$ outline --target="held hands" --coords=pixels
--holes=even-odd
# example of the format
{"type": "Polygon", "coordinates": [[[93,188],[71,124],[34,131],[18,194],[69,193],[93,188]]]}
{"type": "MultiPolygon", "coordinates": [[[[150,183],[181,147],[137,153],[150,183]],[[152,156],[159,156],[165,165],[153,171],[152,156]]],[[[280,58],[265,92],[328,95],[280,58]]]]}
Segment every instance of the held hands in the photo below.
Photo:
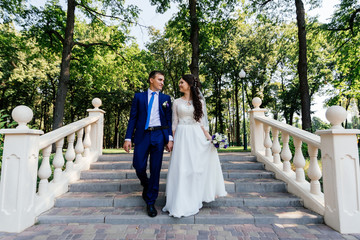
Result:
{"type": "Polygon", "coordinates": [[[166,146],[166,151],[171,152],[173,148],[173,141],[169,141],[167,145],[166,146]]]}
{"type": "Polygon", "coordinates": [[[125,141],[123,147],[126,152],[129,153],[131,149],[131,142],[129,141],[125,141]]]}

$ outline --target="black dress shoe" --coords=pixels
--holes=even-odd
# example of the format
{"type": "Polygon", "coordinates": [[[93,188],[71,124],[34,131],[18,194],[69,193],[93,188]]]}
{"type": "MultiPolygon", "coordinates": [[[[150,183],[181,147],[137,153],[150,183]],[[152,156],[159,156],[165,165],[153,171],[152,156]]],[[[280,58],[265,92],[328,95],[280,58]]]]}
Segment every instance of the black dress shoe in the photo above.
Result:
{"type": "Polygon", "coordinates": [[[148,216],[153,217],[157,216],[157,211],[155,207],[154,208],[154,204],[148,204],[147,206],[147,210],[148,216]]]}

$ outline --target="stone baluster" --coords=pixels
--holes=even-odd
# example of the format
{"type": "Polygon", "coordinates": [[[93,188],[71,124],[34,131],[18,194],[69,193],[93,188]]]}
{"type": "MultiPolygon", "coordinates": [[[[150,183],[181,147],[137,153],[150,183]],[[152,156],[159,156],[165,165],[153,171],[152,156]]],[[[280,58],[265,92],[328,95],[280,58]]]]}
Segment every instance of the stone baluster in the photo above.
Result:
{"type": "Polygon", "coordinates": [[[265,150],[264,143],[264,133],[263,124],[260,122],[255,120],[256,115],[257,116],[261,116],[261,117],[265,115],[264,113],[268,110],[264,109],[261,109],[260,106],[262,102],[260,98],[256,97],[252,100],[252,103],[254,107],[253,109],[249,111],[250,115],[250,126],[251,132],[250,130],[251,137],[250,135],[251,147],[251,152],[254,156],[257,152],[262,152],[265,150]]]}
{"type": "Polygon", "coordinates": [[[15,107],[12,113],[12,117],[19,125],[14,129],[1,129],[0,133],[4,135],[4,143],[2,163],[0,187],[0,232],[4,231],[9,232],[20,232],[29,227],[35,223],[35,202],[38,164],[39,146],[39,138],[43,131],[28,128],[26,124],[32,120],[33,114],[31,109],[23,105],[15,107]]]}
{"type": "Polygon", "coordinates": [[[272,143],[270,136],[270,126],[264,124],[265,138],[264,138],[265,154],[266,157],[271,157],[272,155],[271,151],[272,143]]]}
{"type": "Polygon", "coordinates": [[[84,149],[84,157],[88,157],[90,154],[91,141],[90,137],[91,125],[89,125],[85,127],[85,135],[83,143],[84,149]]]}
{"type": "Polygon", "coordinates": [[[286,172],[291,172],[291,166],[290,161],[292,157],[292,154],[289,147],[289,134],[285,132],[282,132],[282,137],[283,147],[281,153],[281,157],[283,161],[283,171],[286,172]]]}
{"type": "Polygon", "coordinates": [[[50,164],[49,159],[51,152],[52,145],[49,145],[49,146],[43,149],[42,150],[43,157],[41,165],[38,172],[38,177],[39,175],[40,181],[39,186],[38,193],[40,196],[46,193],[47,192],[48,184],[48,179],[51,175],[51,173],[52,173],[50,164]]]}
{"type": "Polygon", "coordinates": [[[317,195],[321,194],[321,188],[319,180],[321,177],[322,176],[320,168],[318,164],[318,160],[317,158],[318,152],[318,148],[313,146],[309,144],[308,147],[308,151],[310,158],[310,163],[308,171],[308,175],[311,180],[310,191],[313,194],[317,195]]]}
{"type": "Polygon", "coordinates": [[[91,144],[91,150],[99,155],[102,155],[103,142],[103,138],[104,118],[104,113],[106,112],[98,108],[100,107],[102,103],[100,99],[95,97],[92,101],[92,105],[94,106],[94,109],[88,109],[87,111],[89,112],[89,116],[99,116],[99,120],[94,124],[93,125],[90,132],[91,144]]]}
{"type": "Polygon", "coordinates": [[[67,159],[66,166],[66,171],[68,172],[72,170],[73,170],[73,165],[74,165],[73,161],[74,161],[76,155],[75,152],[74,147],[75,133],[73,133],[67,136],[67,138],[68,145],[67,146],[67,150],[65,156],[66,161],[67,159]]]}
{"type": "Polygon", "coordinates": [[[293,137],[295,149],[295,153],[293,161],[296,169],[296,181],[299,182],[304,182],[305,180],[305,175],[304,171],[305,163],[306,163],[304,157],[302,153],[302,141],[299,139],[295,137],[293,137]]]}
{"type": "Polygon", "coordinates": [[[279,133],[278,129],[274,128],[272,128],[273,141],[272,145],[273,161],[276,164],[281,164],[280,155],[281,147],[279,141],[279,136],[278,138],[279,133]]]}
{"type": "Polygon", "coordinates": [[[77,141],[75,146],[75,150],[76,154],[75,164],[80,164],[83,157],[82,155],[84,151],[83,138],[83,132],[84,132],[83,128],[77,131],[77,141]]]}
{"type": "Polygon", "coordinates": [[[359,156],[357,141],[357,135],[360,134],[360,130],[356,129],[344,129],[340,124],[346,120],[347,114],[346,110],[339,106],[332,106],[326,112],[326,117],[332,125],[331,129],[325,130],[320,130],[315,133],[321,136],[321,152],[322,158],[323,180],[325,207],[324,219],[326,224],[338,231],[345,234],[354,233],[359,233],[360,213],[360,179],[359,156]]]}
{"type": "Polygon", "coordinates": [[[53,160],[53,164],[55,168],[54,172],[54,176],[53,180],[55,184],[56,183],[60,181],[62,177],[62,167],[64,166],[65,160],[64,162],[63,151],[64,139],[62,139],[56,142],[56,151],[55,156],[53,160]]]}

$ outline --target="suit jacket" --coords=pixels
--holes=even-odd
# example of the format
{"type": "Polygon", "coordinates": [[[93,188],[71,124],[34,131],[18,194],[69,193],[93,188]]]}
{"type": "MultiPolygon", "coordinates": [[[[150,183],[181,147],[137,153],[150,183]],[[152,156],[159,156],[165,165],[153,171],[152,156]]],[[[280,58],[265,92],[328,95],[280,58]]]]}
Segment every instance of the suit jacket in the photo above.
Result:
{"type": "MultiPolygon", "coordinates": [[[[125,139],[131,139],[136,144],[140,142],[145,132],[145,126],[147,117],[148,101],[148,91],[139,93],[135,93],[132,103],[128,125],[126,134],[125,139]],[[135,129],[134,137],[132,137],[135,129]]],[[[169,135],[172,135],[172,120],[171,101],[170,96],[163,94],[160,91],[159,96],[159,112],[160,116],[161,126],[168,126],[168,128],[162,130],[164,137],[165,144],[167,144],[169,140],[169,135]],[[168,106],[164,107],[163,105],[167,100],[168,106]]]]}

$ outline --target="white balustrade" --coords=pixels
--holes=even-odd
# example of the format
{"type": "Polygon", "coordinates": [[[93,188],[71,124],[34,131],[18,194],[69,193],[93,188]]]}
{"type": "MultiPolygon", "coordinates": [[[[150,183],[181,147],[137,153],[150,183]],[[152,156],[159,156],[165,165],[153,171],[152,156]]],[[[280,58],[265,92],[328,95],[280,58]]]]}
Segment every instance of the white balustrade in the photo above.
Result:
{"type": "Polygon", "coordinates": [[[53,160],[53,164],[55,168],[54,172],[54,176],[53,179],[54,183],[60,182],[62,178],[62,169],[64,165],[65,161],[64,162],[63,152],[64,138],[63,138],[56,142],[56,151],[55,156],[53,160]]]}
{"type": "Polygon", "coordinates": [[[66,165],[66,171],[68,172],[73,170],[74,168],[74,162],[73,162],[75,158],[76,154],[74,149],[75,133],[71,133],[71,134],[67,136],[67,140],[68,144],[66,153],[65,154],[65,159],[67,160],[66,165]]]}
{"type": "Polygon", "coordinates": [[[287,173],[291,172],[292,171],[291,168],[290,160],[292,159],[292,154],[289,147],[289,134],[285,132],[282,132],[282,136],[283,148],[281,152],[281,157],[283,161],[283,171],[287,173]]]}
{"type": "Polygon", "coordinates": [[[88,109],[89,116],[83,119],[42,135],[43,131],[29,129],[26,124],[32,120],[33,114],[31,109],[25,106],[19,106],[14,109],[12,113],[12,117],[18,124],[17,129],[5,129],[0,131],[0,133],[5,135],[0,187],[0,231],[13,232],[19,232],[34,224],[37,216],[54,206],[55,197],[60,195],[68,191],[68,184],[78,179],[82,170],[88,169],[91,162],[95,162],[102,153],[103,125],[103,116],[105,112],[99,108],[101,105],[101,99],[95,98],[92,102],[95,109],[88,109]],[[51,151],[53,143],[57,146],[53,161],[54,171],[53,181],[49,182],[52,173],[50,161],[51,151]],[[67,147],[65,157],[67,161],[65,171],[62,170],[64,166],[63,147],[65,137],[67,140],[67,147]],[[40,168],[38,169],[38,159],[40,149],[43,157],[40,168]],[[40,179],[38,190],[36,190],[37,180],[38,175],[40,179]],[[74,150],[75,133],[77,133],[77,142],[74,150]],[[84,141],[82,140],[84,128],[85,132],[84,141]],[[76,164],[74,167],[74,159],[76,159],[76,164]]]}
{"type": "Polygon", "coordinates": [[[265,156],[267,157],[271,157],[272,155],[271,151],[272,143],[270,136],[270,126],[268,125],[264,125],[265,137],[264,141],[265,151],[265,156]]]}
{"type": "Polygon", "coordinates": [[[42,149],[42,153],[43,157],[41,165],[38,172],[38,175],[40,179],[38,194],[41,195],[45,194],[47,192],[48,186],[48,179],[51,175],[52,172],[51,169],[49,158],[50,158],[51,150],[52,146],[50,145],[44,149],[42,149]]]}
{"type": "Polygon", "coordinates": [[[360,134],[360,130],[354,129],[344,129],[341,124],[346,118],[347,114],[345,109],[339,106],[332,106],[327,110],[326,115],[332,126],[331,129],[316,131],[321,137],[321,146],[320,146],[322,158],[323,180],[325,203],[325,214],[324,212],[325,223],[336,230],[342,233],[360,233],[360,179],[359,154],[357,144],[357,135],[360,134]]]}
{"type": "Polygon", "coordinates": [[[83,140],[83,128],[81,128],[81,129],[77,131],[77,140],[76,144],[75,149],[76,156],[75,163],[76,164],[78,165],[82,163],[82,155],[84,151],[83,140]]]}
{"type": "Polygon", "coordinates": [[[85,127],[85,135],[83,143],[84,149],[84,157],[90,156],[89,155],[90,153],[91,141],[90,137],[91,125],[89,125],[85,127]]]}
{"type": "Polygon", "coordinates": [[[43,131],[30,129],[25,125],[31,121],[33,114],[31,109],[25,106],[17,106],[12,113],[12,118],[20,125],[15,129],[2,129],[0,133],[5,135],[4,142],[0,187],[0,231],[13,232],[19,232],[34,224],[36,215],[34,208],[36,204],[35,200],[37,180],[38,161],[39,149],[39,138],[43,131]]]}
{"type": "Polygon", "coordinates": [[[321,193],[321,186],[319,180],[321,177],[322,176],[321,171],[319,166],[317,157],[318,155],[318,148],[311,145],[308,146],[308,151],[310,159],[310,162],[308,171],[308,175],[311,180],[310,191],[313,194],[320,195],[321,193]]]}
{"type": "Polygon", "coordinates": [[[316,135],[275,120],[265,116],[265,109],[260,109],[261,99],[254,98],[253,103],[254,109],[250,110],[250,121],[252,152],[253,155],[257,156],[258,161],[263,162],[267,169],[275,172],[276,177],[286,182],[288,187],[288,191],[302,198],[306,207],[324,216],[325,223],[341,233],[360,233],[360,178],[359,159],[356,134],[360,134],[360,130],[348,129],[343,129],[341,124],[346,118],[346,110],[339,106],[333,106],[328,109],[326,113],[327,118],[333,127],[328,130],[317,131],[316,135]],[[304,168],[306,164],[302,151],[302,144],[307,144],[310,161],[307,174],[311,182],[306,181],[304,168]],[[289,137],[292,137],[295,148],[295,152],[293,162],[296,171],[292,172],[290,162],[292,155],[289,145],[289,137]],[[318,163],[318,155],[320,149],[321,151],[322,167],[322,173],[318,163]],[[281,150],[280,156],[283,161],[283,167],[279,169],[279,162],[280,160],[278,156],[281,150]],[[321,185],[319,181],[323,174],[323,183],[324,193],[321,192],[321,185]],[[279,141],[278,132],[281,132],[282,150],[279,141]],[[271,142],[270,133],[270,127],[272,131],[273,142],[271,142]],[[272,150],[273,157],[270,156],[272,150]]]}
{"type": "Polygon", "coordinates": [[[304,168],[306,163],[302,151],[302,142],[299,138],[295,137],[294,136],[293,140],[295,148],[295,152],[293,160],[296,170],[295,169],[296,175],[296,181],[300,182],[304,182],[305,180],[305,175],[304,168]]]}
{"type": "Polygon", "coordinates": [[[250,136],[251,149],[251,153],[255,156],[257,152],[261,152],[265,151],[264,142],[264,127],[262,122],[256,120],[255,118],[261,116],[259,117],[263,117],[266,110],[264,109],[260,109],[261,102],[261,98],[255,97],[252,101],[252,103],[254,107],[254,109],[250,110],[251,114],[250,115],[250,130],[251,138],[250,136]]]}
{"type": "Polygon", "coordinates": [[[279,142],[279,130],[275,128],[272,128],[273,143],[272,144],[273,162],[276,164],[281,164],[280,154],[279,154],[281,150],[281,146],[279,142]]]}

